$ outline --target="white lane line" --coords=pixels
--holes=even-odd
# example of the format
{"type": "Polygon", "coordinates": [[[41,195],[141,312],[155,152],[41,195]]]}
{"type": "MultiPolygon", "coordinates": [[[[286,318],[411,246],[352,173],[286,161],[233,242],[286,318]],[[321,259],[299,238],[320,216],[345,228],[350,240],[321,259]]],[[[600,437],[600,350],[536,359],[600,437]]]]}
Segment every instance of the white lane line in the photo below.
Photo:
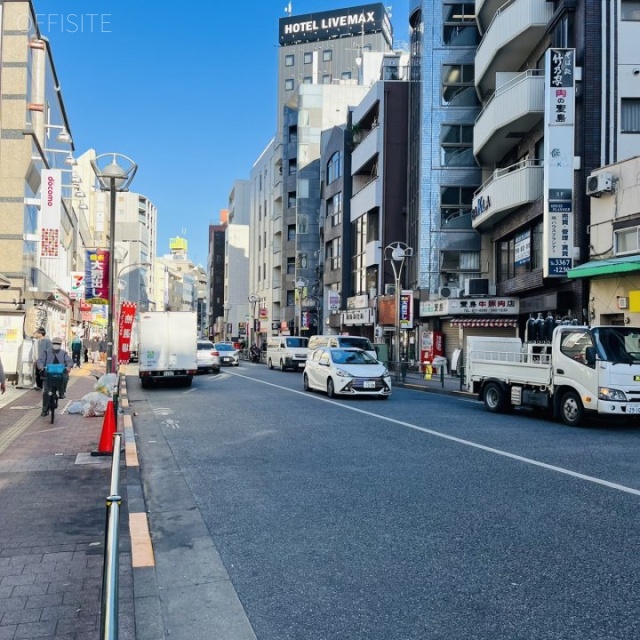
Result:
{"type": "Polygon", "coordinates": [[[408,428],[443,439],[534,466],[616,490],[634,495],[640,496],[640,490],[629,487],[584,474],[529,458],[453,436],[437,431],[406,422],[367,411],[303,391],[299,391],[268,382],[249,377],[238,373],[231,374],[251,381],[263,384],[321,401],[330,403],[341,408],[408,428]]]}

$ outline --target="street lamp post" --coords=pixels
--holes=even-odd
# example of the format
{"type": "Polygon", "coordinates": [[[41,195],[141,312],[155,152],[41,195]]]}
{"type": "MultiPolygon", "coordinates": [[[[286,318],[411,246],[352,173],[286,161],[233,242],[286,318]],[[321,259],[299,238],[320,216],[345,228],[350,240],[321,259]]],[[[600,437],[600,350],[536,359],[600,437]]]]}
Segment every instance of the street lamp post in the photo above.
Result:
{"type": "Polygon", "coordinates": [[[228,342],[228,320],[229,312],[232,306],[230,302],[226,302],[223,307],[225,312],[224,317],[224,333],[223,331],[224,342],[228,342]]]}
{"type": "Polygon", "coordinates": [[[121,154],[113,153],[99,155],[90,161],[101,189],[110,193],[109,253],[109,286],[106,371],[110,373],[115,371],[113,354],[114,350],[114,314],[116,277],[115,268],[115,235],[116,213],[116,192],[127,191],[137,171],[137,166],[133,160],[121,154]],[[119,160],[124,162],[125,167],[120,164],[119,160]],[[105,164],[110,158],[111,162],[105,164]]]}
{"type": "Polygon", "coordinates": [[[252,305],[252,314],[251,316],[252,326],[250,338],[250,342],[249,346],[252,344],[257,344],[255,338],[256,328],[255,315],[255,311],[256,305],[260,300],[260,296],[256,294],[251,294],[248,296],[248,300],[252,305]]]}
{"type": "Polygon", "coordinates": [[[402,242],[395,242],[385,247],[385,259],[389,260],[392,266],[395,280],[395,320],[394,353],[394,359],[396,363],[396,375],[400,376],[400,347],[401,317],[400,313],[401,297],[401,282],[402,272],[406,259],[413,257],[413,248],[402,242]]]}
{"type": "Polygon", "coordinates": [[[308,279],[302,277],[298,277],[293,283],[296,291],[298,292],[297,298],[297,302],[299,306],[299,314],[296,307],[296,314],[299,322],[298,327],[298,336],[302,336],[302,318],[303,314],[302,303],[302,298],[308,285],[308,279]]]}

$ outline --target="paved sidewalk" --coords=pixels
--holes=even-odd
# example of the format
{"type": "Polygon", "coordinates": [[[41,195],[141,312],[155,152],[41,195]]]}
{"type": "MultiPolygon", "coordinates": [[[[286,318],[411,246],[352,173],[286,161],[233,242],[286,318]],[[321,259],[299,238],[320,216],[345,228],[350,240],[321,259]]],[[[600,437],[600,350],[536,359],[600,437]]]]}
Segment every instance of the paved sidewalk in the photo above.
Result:
{"type": "MultiPolygon", "coordinates": [[[[69,415],[65,408],[92,390],[96,379],[92,374],[101,375],[105,365],[84,364],[82,368],[72,370],[65,400],[60,401],[54,424],[40,416],[42,391],[8,388],[0,407],[0,640],[12,640],[38,638],[99,640],[106,507],[105,500],[109,494],[112,456],[92,457],[90,452],[97,449],[103,423],[102,417],[85,418],[80,414],[69,415]]],[[[135,636],[132,575],[128,519],[126,471],[123,457],[120,470],[120,493],[123,497],[120,515],[119,636],[122,640],[133,640],[135,636]]]]}

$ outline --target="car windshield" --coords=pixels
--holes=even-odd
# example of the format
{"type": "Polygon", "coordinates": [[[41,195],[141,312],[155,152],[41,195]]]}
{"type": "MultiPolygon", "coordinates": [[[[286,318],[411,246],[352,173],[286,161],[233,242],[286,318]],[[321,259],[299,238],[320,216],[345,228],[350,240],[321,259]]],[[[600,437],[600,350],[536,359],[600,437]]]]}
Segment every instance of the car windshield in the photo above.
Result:
{"type": "Polygon", "coordinates": [[[198,345],[198,350],[212,350],[215,348],[214,347],[213,343],[207,342],[199,342],[198,345]]]}
{"type": "Polygon", "coordinates": [[[216,349],[220,351],[234,351],[236,350],[232,345],[223,343],[217,343],[216,345],[216,349]]]}
{"type": "Polygon", "coordinates": [[[356,364],[361,365],[377,364],[377,360],[373,359],[370,355],[363,351],[354,349],[353,350],[343,349],[337,349],[332,351],[332,359],[335,364],[356,364]]]}
{"type": "Polygon", "coordinates": [[[593,331],[600,358],[607,361],[615,363],[631,363],[640,362],[640,331],[638,328],[626,327],[602,327],[594,329],[593,331]]]}
{"type": "Polygon", "coordinates": [[[292,348],[306,348],[308,345],[308,339],[306,338],[291,337],[286,339],[287,347],[292,348]]]}

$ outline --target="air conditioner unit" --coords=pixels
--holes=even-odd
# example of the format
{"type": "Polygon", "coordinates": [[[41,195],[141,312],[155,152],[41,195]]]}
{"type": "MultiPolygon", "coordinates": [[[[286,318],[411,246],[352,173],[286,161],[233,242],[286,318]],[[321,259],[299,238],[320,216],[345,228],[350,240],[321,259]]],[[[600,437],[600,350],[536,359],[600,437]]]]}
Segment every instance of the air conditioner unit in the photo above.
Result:
{"type": "Polygon", "coordinates": [[[629,307],[629,298],[625,296],[626,297],[618,297],[617,299],[617,303],[618,309],[622,309],[621,310],[630,308],[629,307]]]}
{"type": "Polygon", "coordinates": [[[445,286],[440,288],[439,292],[440,298],[459,298],[459,289],[445,286]]]}
{"type": "Polygon", "coordinates": [[[588,177],[587,180],[586,194],[590,196],[597,197],[604,193],[611,193],[613,190],[613,175],[608,172],[602,172],[604,173],[595,174],[588,177]]]}
{"type": "Polygon", "coordinates": [[[395,284],[385,284],[385,290],[384,288],[385,295],[395,295],[396,289],[396,288],[395,284]]]}
{"type": "Polygon", "coordinates": [[[488,278],[470,278],[466,280],[466,294],[469,296],[480,296],[489,294],[489,282],[488,278]]]}

